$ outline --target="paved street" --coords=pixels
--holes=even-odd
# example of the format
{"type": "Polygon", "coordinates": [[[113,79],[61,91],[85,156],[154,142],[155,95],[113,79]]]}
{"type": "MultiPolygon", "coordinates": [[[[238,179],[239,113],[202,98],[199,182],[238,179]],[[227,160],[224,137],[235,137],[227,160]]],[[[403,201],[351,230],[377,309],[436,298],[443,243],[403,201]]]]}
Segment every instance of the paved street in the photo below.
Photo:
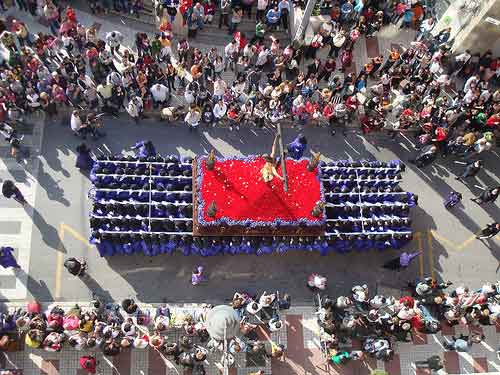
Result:
{"type": "MultiPolygon", "coordinates": [[[[409,269],[397,274],[379,268],[384,261],[395,255],[396,251],[357,253],[324,257],[315,254],[293,253],[282,256],[229,256],[210,258],[186,257],[179,255],[149,258],[137,256],[102,259],[86,241],[88,237],[89,180],[74,168],[75,148],[80,141],[68,132],[68,128],[59,121],[45,124],[41,152],[38,163],[38,187],[32,183],[35,211],[32,233],[21,225],[22,240],[26,242],[31,235],[31,245],[26,249],[29,268],[22,268],[31,275],[27,284],[28,296],[45,301],[60,300],[72,301],[88,299],[92,289],[115,301],[131,295],[144,302],[156,302],[166,298],[172,301],[224,301],[235,290],[288,290],[297,301],[306,302],[310,297],[304,283],[307,274],[313,271],[328,275],[331,293],[344,292],[355,283],[364,282],[396,292],[406,281],[425,274],[451,280],[456,284],[464,282],[474,287],[479,287],[484,280],[496,280],[498,264],[498,240],[481,242],[472,238],[474,233],[497,216],[497,206],[478,207],[468,199],[481,191],[473,185],[492,186],[497,179],[498,154],[494,151],[485,157],[486,169],[466,185],[453,179],[462,166],[443,158],[435,165],[421,171],[410,165],[404,176],[403,187],[420,195],[420,204],[412,213],[416,235],[410,250],[422,249],[424,253],[409,269]],[[63,272],[62,263],[66,256],[83,256],[88,259],[92,280],[85,284],[63,272]],[[189,285],[190,272],[195,264],[205,264],[211,281],[205,286],[194,288],[189,285]],[[464,195],[463,206],[448,212],[442,206],[443,197],[452,189],[462,191],[464,195]],[[367,264],[375,269],[367,271],[367,264]]],[[[124,115],[121,120],[105,120],[107,136],[102,143],[89,142],[95,152],[119,152],[139,139],[152,139],[160,152],[190,155],[207,153],[212,147],[223,156],[269,152],[273,136],[266,130],[243,129],[238,132],[230,132],[226,129],[200,129],[199,134],[192,134],[183,126],[172,126],[152,120],[145,120],[138,126],[130,123],[124,115]]],[[[347,137],[331,137],[325,128],[308,128],[304,132],[313,151],[320,151],[325,159],[406,159],[413,153],[411,144],[405,138],[394,142],[381,134],[365,139],[356,132],[349,133],[347,137]]],[[[22,283],[13,284],[8,278],[2,285],[2,293],[9,298],[25,299],[27,295],[22,283]]],[[[285,131],[285,142],[290,141],[298,132],[288,127],[285,131]]],[[[4,230],[14,231],[19,229],[9,224],[4,230]]],[[[10,233],[2,234],[6,240],[12,237],[10,233]]],[[[3,205],[13,205],[10,201],[2,200],[3,205]]],[[[12,171],[15,176],[23,171],[12,171]]],[[[8,208],[18,213],[19,208],[8,208]]]]}

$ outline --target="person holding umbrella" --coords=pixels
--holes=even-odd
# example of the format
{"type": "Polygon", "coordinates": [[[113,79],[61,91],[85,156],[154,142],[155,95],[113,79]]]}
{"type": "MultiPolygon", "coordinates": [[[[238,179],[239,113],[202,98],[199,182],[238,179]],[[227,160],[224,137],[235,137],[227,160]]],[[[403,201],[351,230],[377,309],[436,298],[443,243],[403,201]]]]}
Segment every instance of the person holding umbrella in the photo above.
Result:
{"type": "Polygon", "coordinates": [[[22,204],[23,206],[27,204],[27,202],[21,192],[15,185],[11,180],[5,180],[2,185],[2,192],[3,196],[7,198],[11,198],[22,204]]]}

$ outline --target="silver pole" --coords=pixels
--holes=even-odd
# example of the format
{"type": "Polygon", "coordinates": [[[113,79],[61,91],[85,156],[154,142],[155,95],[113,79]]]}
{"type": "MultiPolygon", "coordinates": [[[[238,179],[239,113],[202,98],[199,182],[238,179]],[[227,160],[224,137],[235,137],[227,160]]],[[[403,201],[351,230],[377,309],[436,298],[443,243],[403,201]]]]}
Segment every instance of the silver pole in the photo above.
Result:
{"type": "Polygon", "coordinates": [[[293,39],[295,41],[304,39],[303,38],[306,30],[311,16],[317,0],[308,0],[306,7],[304,11],[303,17],[299,26],[297,29],[293,39]]]}

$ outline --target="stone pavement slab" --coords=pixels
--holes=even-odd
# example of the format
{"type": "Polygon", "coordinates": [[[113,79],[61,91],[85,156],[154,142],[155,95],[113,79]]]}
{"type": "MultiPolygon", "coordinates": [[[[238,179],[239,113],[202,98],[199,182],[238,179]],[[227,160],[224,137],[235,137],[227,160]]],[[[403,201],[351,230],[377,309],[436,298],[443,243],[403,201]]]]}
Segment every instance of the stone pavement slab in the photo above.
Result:
{"type": "Polygon", "coordinates": [[[3,154],[0,147],[0,184],[6,180],[12,180],[21,191],[28,203],[27,207],[23,207],[12,199],[0,198],[0,246],[9,246],[15,249],[15,256],[22,269],[0,268],[0,298],[13,300],[18,299],[25,299],[27,295],[27,289],[31,251],[31,242],[33,227],[33,219],[37,219],[35,207],[35,200],[38,184],[37,179],[39,167],[39,159],[43,136],[43,118],[34,117],[29,119],[29,124],[24,126],[32,129],[32,135],[24,136],[23,143],[30,153],[30,157],[26,163],[18,163],[10,154],[10,150],[3,154]]]}

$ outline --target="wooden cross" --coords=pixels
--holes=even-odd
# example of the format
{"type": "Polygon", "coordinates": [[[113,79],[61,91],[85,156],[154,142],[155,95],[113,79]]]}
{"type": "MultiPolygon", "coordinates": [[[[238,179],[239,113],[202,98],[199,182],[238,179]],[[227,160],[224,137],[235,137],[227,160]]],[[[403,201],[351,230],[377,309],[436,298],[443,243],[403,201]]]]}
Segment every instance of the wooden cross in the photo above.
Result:
{"type": "Polygon", "coordinates": [[[285,192],[288,192],[288,180],[286,168],[285,150],[284,150],[282,133],[281,126],[280,122],[277,122],[277,127],[279,143],[280,151],[281,166],[283,181],[283,187],[285,192]]]}

